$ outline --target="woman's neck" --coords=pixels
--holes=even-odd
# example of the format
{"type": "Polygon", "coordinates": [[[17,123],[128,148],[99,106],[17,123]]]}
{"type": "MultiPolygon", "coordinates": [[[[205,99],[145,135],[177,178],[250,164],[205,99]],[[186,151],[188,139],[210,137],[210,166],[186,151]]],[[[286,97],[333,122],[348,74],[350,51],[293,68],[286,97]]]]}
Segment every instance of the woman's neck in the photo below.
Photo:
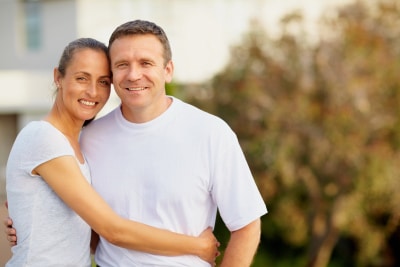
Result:
{"type": "Polygon", "coordinates": [[[56,128],[72,141],[72,140],[77,141],[84,122],[82,121],[78,121],[74,120],[70,117],[63,115],[59,112],[55,111],[56,110],[52,109],[51,112],[43,119],[53,125],[56,128]]]}

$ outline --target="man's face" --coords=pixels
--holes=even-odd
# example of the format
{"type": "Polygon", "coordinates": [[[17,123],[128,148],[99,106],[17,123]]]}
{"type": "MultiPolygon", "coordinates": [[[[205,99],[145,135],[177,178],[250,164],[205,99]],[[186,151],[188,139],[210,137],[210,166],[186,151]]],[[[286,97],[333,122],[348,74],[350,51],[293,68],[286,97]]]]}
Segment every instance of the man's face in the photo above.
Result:
{"type": "Polygon", "coordinates": [[[154,36],[150,34],[144,34],[142,35],[132,35],[123,37],[115,40],[112,44],[110,49],[111,67],[113,75],[113,82],[116,93],[120,97],[122,102],[123,112],[134,112],[157,113],[161,104],[165,101],[165,83],[171,81],[173,72],[173,66],[172,61],[168,62],[166,66],[164,64],[163,47],[159,40],[154,36]]]}

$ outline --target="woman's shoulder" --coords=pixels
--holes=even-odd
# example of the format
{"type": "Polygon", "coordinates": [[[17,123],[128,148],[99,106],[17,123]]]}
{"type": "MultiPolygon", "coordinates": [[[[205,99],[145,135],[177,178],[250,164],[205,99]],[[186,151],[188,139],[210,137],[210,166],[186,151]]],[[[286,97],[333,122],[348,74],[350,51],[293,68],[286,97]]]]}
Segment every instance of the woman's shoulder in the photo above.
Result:
{"type": "Polygon", "coordinates": [[[45,150],[51,147],[53,148],[60,147],[64,148],[70,146],[67,138],[58,129],[48,122],[44,121],[32,121],[27,124],[20,132],[17,137],[15,143],[23,146],[27,149],[36,150],[45,150]]]}
{"type": "Polygon", "coordinates": [[[27,124],[19,133],[14,143],[12,151],[10,155],[20,160],[30,162],[43,162],[56,156],[65,155],[73,155],[73,150],[65,136],[53,126],[49,123],[44,121],[35,121],[27,124]]]}
{"type": "Polygon", "coordinates": [[[58,129],[48,122],[44,121],[33,121],[31,122],[30,122],[20,131],[19,136],[24,137],[22,136],[27,136],[32,139],[30,140],[40,139],[44,139],[50,142],[51,140],[55,138],[59,139],[60,138],[64,139],[65,137],[58,129]]]}

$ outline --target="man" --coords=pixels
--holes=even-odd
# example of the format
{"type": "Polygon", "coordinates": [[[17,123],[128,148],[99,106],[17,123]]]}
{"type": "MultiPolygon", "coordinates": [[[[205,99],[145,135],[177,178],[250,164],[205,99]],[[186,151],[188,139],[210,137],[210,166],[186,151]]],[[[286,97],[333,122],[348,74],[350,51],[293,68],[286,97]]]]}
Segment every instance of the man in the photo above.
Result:
{"type": "MultiPolygon", "coordinates": [[[[154,226],[189,235],[198,235],[208,226],[214,226],[218,209],[227,227],[232,233],[220,267],[241,267],[250,266],[260,240],[260,217],[268,212],[257,188],[236,136],[226,123],[220,119],[166,94],[165,83],[171,82],[174,70],[169,42],[162,28],[151,22],[136,20],[121,25],[112,34],[109,41],[109,48],[114,88],[121,101],[121,105],[105,116],[93,122],[82,131],[81,144],[91,169],[93,186],[115,211],[124,217],[154,226]]],[[[100,266],[179,266],[204,267],[210,265],[197,257],[189,256],[165,257],[119,248],[100,238],[95,257],[96,263],[100,266]]]]}

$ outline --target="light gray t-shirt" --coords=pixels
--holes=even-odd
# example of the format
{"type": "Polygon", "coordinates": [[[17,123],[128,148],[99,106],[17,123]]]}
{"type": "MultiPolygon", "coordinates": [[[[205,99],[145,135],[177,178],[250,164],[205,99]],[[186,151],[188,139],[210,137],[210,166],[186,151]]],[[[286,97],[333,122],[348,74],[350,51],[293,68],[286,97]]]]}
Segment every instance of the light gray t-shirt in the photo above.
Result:
{"type": "MultiPolygon", "coordinates": [[[[9,267],[14,266],[45,267],[55,266],[59,267],[64,266],[78,267],[91,265],[89,245],[91,232],[89,226],[72,210],[63,202],[40,176],[32,174],[32,170],[41,164],[58,157],[68,155],[75,156],[73,149],[65,136],[48,122],[42,121],[36,121],[28,124],[19,134],[10,153],[7,165],[6,178],[7,197],[9,205],[9,213],[17,230],[18,242],[12,249],[13,256],[5,266],[9,267]]],[[[90,183],[90,174],[87,164],[81,164],[77,161],[84,175],[90,183]]]]}

